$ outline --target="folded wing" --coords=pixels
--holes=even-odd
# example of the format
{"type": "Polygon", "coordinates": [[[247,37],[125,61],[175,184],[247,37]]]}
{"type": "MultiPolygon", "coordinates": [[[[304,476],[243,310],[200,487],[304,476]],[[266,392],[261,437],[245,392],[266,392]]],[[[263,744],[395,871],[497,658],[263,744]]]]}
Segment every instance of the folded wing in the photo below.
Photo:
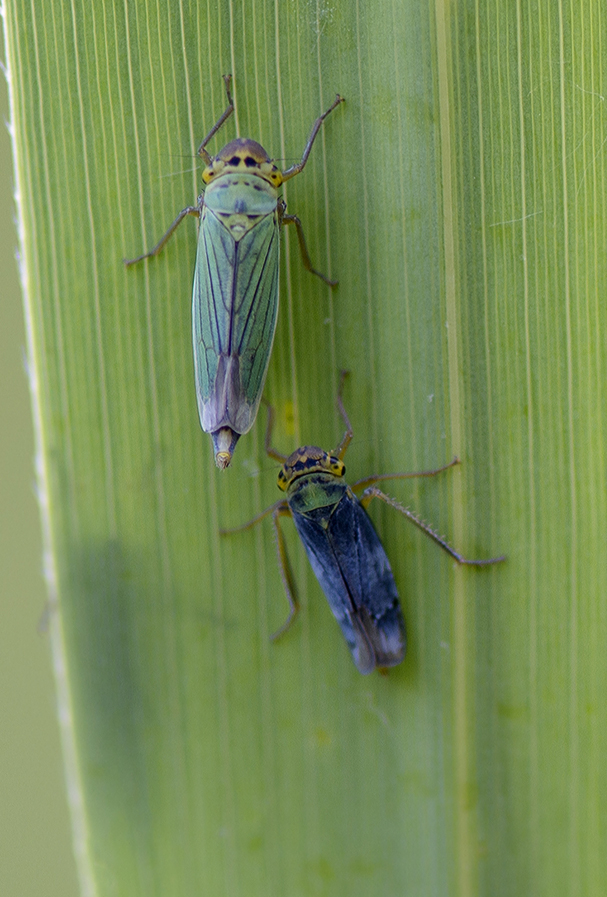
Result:
{"type": "Polygon", "coordinates": [[[206,209],[200,229],[197,260],[194,279],[192,316],[195,371],[199,413],[203,430],[210,433],[226,425],[241,434],[247,432],[254,422],[262,392],[270,356],[276,323],[278,299],[279,231],[274,215],[266,215],[237,242],[213,212],[206,209]]]}
{"type": "Polygon", "coordinates": [[[295,516],[294,520],[314,571],[346,639],[357,667],[361,673],[368,673],[377,667],[389,667],[400,663],[404,656],[406,646],[405,629],[396,586],[386,553],[369,517],[353,494],[349,490],[333,509],[327,527],[320,524],[321,512],[295,516]]]}

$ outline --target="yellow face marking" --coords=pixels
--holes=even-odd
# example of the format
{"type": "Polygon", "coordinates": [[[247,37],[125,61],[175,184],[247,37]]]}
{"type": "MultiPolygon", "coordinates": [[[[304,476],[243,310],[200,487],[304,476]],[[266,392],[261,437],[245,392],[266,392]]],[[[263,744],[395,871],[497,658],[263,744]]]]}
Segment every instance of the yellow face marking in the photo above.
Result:
{"type": "Polygon", "coordinates": [[[325,472],[337,477],[345,476],[345,463],[340,459],[316,447],[310,446],[304,446],[295,451],[285,462],[278,475],[278,485],[281,490],[286,491],[292,482],[299,477],[312,473],[325,472]]]}
{"type": "Polygon", "coordinates": [[[263,178],[277,188],[282,182],[282,173],[272,161],[263,147],[255,141],[248,138],[238,138],[226,145],[204,170],[202,176],[204,183],[208,184],[216,178],[230,172],[248,172],[255,176],[263,178]]]}

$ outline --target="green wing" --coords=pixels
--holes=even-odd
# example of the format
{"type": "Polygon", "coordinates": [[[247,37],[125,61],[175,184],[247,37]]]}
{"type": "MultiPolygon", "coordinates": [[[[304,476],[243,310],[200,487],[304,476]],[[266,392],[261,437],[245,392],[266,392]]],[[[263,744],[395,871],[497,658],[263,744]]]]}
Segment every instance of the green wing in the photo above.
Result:
{"type": "Polygon", "coordinates": [[[229,427],[238,434],[246,433],[253,425],[262,393],[275,331],[278,303],[279,227],[277,213],[264,215],[237,241],[214,213],[205,207],[200,227],[193,290],[193,344],[197,399],[201,425],[204,432],[213,432],[222,427],[229,427]]]}

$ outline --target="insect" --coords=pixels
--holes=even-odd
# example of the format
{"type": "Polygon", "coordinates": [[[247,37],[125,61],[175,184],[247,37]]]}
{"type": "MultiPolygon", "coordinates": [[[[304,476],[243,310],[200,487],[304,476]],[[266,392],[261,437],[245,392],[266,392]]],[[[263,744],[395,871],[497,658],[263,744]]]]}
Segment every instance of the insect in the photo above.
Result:
{"type": "Polygon", "coordinates": [[[231,74],[224,77],[228,106],[197,149],[206,164],[202,177],[204,188],[195,205],[183,209],[157,244],[149,251],[124,263],[129,266],[159,254],[180,223],[189,214],[200,219],[192,299],[193,349],[197,400],[201,428],[212,435],[216,464],[221,470],[228,467],[240,436],[249,431],[255,421],[265,381],[276,325],[278,306],[279,235],[280,225],[295,224],[304,267],[331,286],[337,284],[313,268],[299,217],[286,214],[286,204],[277,192],[281,184],[300,173],[305,166],[314,141],[325,119],[344,99],[338,95],[328,109],[315,121],[300,161],[281,172],[260,144],[249,138],[238,138],[228,143],[214,158],[204,148],[233,112],[234,105],[230,91],[231,74]]]}
{"type": "Polygon", "coordinates": [[[343,480],[345,473],[344,456],[354,434],[342,400],[343,385],[347,372],[342,372],[336,404],[347,428],[337,449],[331,453],[314,446],[302,446],[287,457],[270,446],[274,414],[270,406],[265,445],[267,454],[283,463],[277,479],[279,488],[286,492],[286,500],[279,501],[242,526],[221,532],[225,534],[246,530],[271,514],[276,534],[279,566],[290,607],[289,617],[272,638],[282,634],[290,625],[299,609],[293,577],[279,523],[280,517],[292,517],[311,565],[345,638],[358,670],[363,674],[399,664],[404,658],[406,647],[405,626],[395,582],[388,558],[366,510],[373,498],[379,498],[404,515],[460,564],[478,566],[491,565],[505,560],[504,556],[482,560],[468,560],[455,550],[414,513],[381,491],[375,484],[384,480],[435,476],[459,463],[458,458],[437,469],[413,473],[380,474],[367,477],[350,486],[343,480]]]}

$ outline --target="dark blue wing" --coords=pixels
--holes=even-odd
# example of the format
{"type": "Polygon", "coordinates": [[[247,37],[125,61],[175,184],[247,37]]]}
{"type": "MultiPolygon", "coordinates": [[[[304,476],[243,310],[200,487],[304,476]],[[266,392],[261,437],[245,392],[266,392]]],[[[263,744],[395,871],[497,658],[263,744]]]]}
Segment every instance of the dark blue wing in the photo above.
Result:
{"type": "Polygon", "coordinates": [[[394,579],[386,553],[369,517],[352,492],[348,488],[332,510],[327,520],[327,507],[292,515],[312,567],[346,639],[357,667],[361,673],[368,673],[377,667],[388,667],[400,663],[404,656],[406,644],[404,623],[394,579]]]}

